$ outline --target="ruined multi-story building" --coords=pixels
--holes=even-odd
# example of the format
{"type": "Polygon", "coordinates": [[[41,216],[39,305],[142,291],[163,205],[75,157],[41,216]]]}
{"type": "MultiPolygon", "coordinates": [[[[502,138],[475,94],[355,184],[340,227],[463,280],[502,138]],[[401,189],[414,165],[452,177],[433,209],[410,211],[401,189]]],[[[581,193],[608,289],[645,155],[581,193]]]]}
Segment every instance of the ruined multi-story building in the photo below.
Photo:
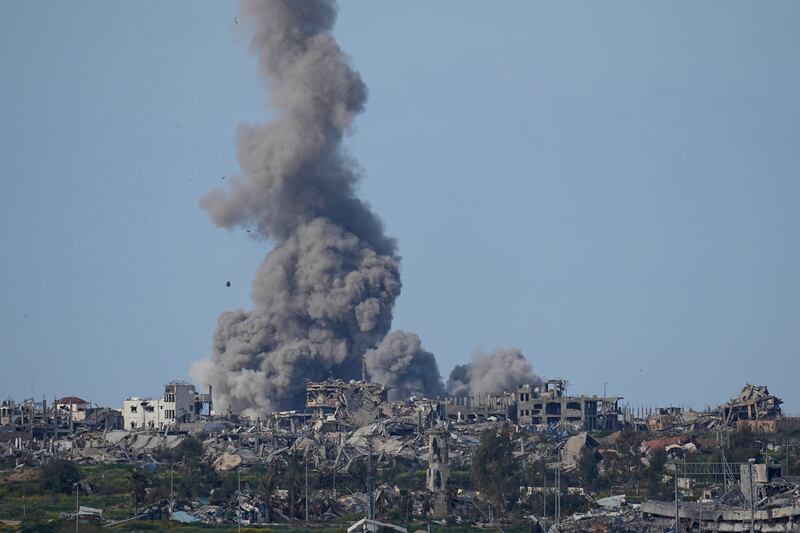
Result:
{"type": "Polygon", "coordinates": [[[211,410],[212,401],[210,388],[208,393],[197,393],[194,385],[181,381],[173,381],[165,385],[163,397],[156,399],[148,399],[137,397],[131,397],[123,401],[124,429],[129,430],[149,429],[160,430],[175,426],[180,423],[190,422],[198,418],[206,406],[211,410]]]}
{"type": "Polygon", "coordinates": [[[18,411],[16,402],[12,399],[2,400],[0,404],[0,426],[5,426],[12,425],[18,417],[18,411]]]}
{"type": "Polygon", "coordinates": [[[519,425],[545,425],[580,424],[585,430],[590,431],[600,429],[616,429],[620,423],[621,412],[618,403],[621,397],[576,396],[565,396],[566,382],[562,380],[549,380],[540,387],[529,385],[520,385],[516,394],[516,420],[519,425]]]}
{"type": "Polygon", "coordinates": [[[332,378],[325,381],[308,383],[306,387],[306,407],[313,410],[315,419],[347,424],[358,427],[376,420],[381,417],[381,405],[388,403],[388,394],[389,388],[377,383],[352,380],[348,382],[332,378]]]}
{"type": "Polygon", "coordinates": [[[773,419],[782,417],[782,412],[780,406],[783,403],[781,399],[769,393],[767,387],[747,384],[737,396],[720,407],[720,412],[724,425],[734,425],[741,420],[750,420],[773,419]]]}
{"type": "Polygon", "coordinates": [[[91,403],[76,396],[66,396],[55,401],[55,408],[59,411],[59,415],[64,418],[71,419],[76,422],[86,420],[87,413],[91,407],[91,403]]]}
{"type": "Polygon", "coordinates": [[[514,420],[516,416],[516,395],[512,392],[471,396],[452,396],[445,398],[445,410],[448,420],[463,422],[476,422],[493,418],[499,420],[514,420]]]}

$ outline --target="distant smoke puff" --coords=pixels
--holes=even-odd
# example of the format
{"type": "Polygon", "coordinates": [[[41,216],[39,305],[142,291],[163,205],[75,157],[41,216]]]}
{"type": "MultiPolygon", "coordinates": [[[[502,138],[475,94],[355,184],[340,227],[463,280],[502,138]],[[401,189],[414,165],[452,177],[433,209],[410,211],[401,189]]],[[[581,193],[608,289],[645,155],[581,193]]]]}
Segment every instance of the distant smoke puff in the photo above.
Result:
{"type": "Polygon", "coordinates": [[[542,385],[541,378],[533,373],[532,367],[520,350],[498,348],[488,353],[475,352],[470,363],[463,365],[457,365],[450,374],[447,385],[450,394],[456,396],[481,396],[487,394],[495,394],[507,391],[515,391],[520,384],[542,385]]]}
{"type": "Polygon", "coordinates": [[[445,393],[435,356],[423,348],[419,337],[415,334],[402,331],[392,331],[387,335],[376,349],[367,351],[365,357],[367,370],[371,380],[392,387],[390,394],[390,399],[406,399],[412,395],[432,397],[443,396],[445,393]]]}

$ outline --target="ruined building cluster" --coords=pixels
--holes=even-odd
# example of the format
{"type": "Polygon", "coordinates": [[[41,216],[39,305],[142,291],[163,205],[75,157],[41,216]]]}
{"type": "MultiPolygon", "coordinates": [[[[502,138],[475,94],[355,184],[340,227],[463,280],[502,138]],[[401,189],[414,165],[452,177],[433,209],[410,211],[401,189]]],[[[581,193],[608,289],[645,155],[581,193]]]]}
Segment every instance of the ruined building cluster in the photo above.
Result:
{"type": "MultiPolygon", "coordinates": [[[[40,402],[4,400],[0,406],[0,456],[15,458],[20,466],[36,464],[54,455],[89,464],[152,461],[154,450],[175,448],[192,435],[202,435],[205,460],[219,472],[247,469],[300,453],[311,470],[333,478],[332,486],[312,508],[314,520],[361,512],[371,521],[381,509],[398,504],[399,489],[371,478],[363,493],[337,493],[336,479],[355,474],[361,462],[375,469],[391,468],[424,469],[424,490],[409,494],[409,513],[441,519],[473,513],[482,504],[479,492],[453,489],[451,472],[468,470],[483,430],[509,432],[519,449],[513,455],[520,463],[540,461],[564,474],[577,471],[587,455],[599,461],[612,455],[613,437],[625,429],[654,437],[643,440],[637,453],[645,460],[660,451],[685,461],[711,445],[696,433],[700,431],[728,435],[740,428],[767,433],[800,429],[800,420],[784,416],[779,399],[762,386],[746,385],[738,396],[716,408],[700,412],[673,407],[636,410],[620,404],[621,396],[570,395],[564,380],[552,380],[539,384],[521,384],[517,389],[496,394],[391,400],[387,386],[363,380],[332,379],[307,383],[304,409],[274,412],[254,420],[234,412],[215,413],[212,392],[199,392],[189,383],[174,381],[166,384],[159,399],[126,398],[120,408],[104,408],[75,396],[40,402]]],[[[788,531],[800,522],[800,506],[777,517],[762,506],[791,498],[783,477],[786,467],[780,464],[728,464],[714,473],[726,483],[708,489],[707,500],[715,504],[682,504],[681,521],[704,519],[716,511],[718,532],[735,523],[753,502],[753,516],[782,529],[761,528],[765,531],[788,531]]],[[[676,512],[673,503],[652,499],[635,508],[624,505],[624,498],[598,499],[599,515],[563,517],[562,529],[571,521],[608,519],[608,506],[627,520],[668,527],[676,512]]],[[[238,499],[236,512],[253,524],[265,519],[255,500],[238,499]]],[[[224,509],[202,506],[192,508],[193,519],[211,522],[222,520],[224,509]]],[[[676,489],[688,493],[696,488],[689,472],[676,472],[676,489]]],[[[302,515],[304,508],[292,509],[287,500],[276,500],[276,511],[287,517],[302,515]]],[[[520,497],[536,498],[538,487],[520,487],[520,497]]]]}

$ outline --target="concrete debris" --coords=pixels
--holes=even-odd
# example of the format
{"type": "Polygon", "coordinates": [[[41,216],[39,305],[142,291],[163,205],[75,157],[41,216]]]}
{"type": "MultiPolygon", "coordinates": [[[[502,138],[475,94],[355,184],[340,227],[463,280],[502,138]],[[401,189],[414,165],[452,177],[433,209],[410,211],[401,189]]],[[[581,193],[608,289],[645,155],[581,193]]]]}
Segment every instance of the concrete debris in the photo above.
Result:
{"type": "MultiPolygon", "coordinates": [[[[6,426],[0,427],[0,456],[19,467],[4,474],[11,480],[56,455],[82,464],[137,463],[150,469],[174,456],[169,453],[191,438],[202,447],[202,462],[220,472],[233,472],[299,461],[332,488],[314,490],[306,503],[302,489],[291,496],[285,487],[275,488],[268,507],[259,486],[247,486],[226,500],[184,502],[171,510],[164,503],[147,511],[147,517],[167,517],[180,522],[256,524],[304,518],[307,503],[309,518],[316,522],[370,513],[370,490],[336,492],[336,478],[363,476],[368,464],[383,472],[425,470],[424,489],[409,491],[387,484],[372,484],[373,505],[377,510],[403,508],[409,518],[459,519],[484,527],[496,527],[486,515],[487,502],[480,493],[451,486],[453,477],[469,469],[484,430],[508,433],[514,442],[513,459],[520,470],[542,467],[573,481],[583,475],[584,459],[591,457],[601,475],[627,461],[625,469],[640,463],[646,466],[662,451],[669,462],[658,481],[671,487],[675,462],[697,461],[690,456],[707,456],[719,449],[719,441],[708,436],[715,428],[722,434],[733,420],[764,422],[779,414],[780,400],[769,394],[765,387],[746,386],[739,398],[703,413],[671,406],[637,413],[617,406],[615,397],[566,396],[557,379],[539,389],[523,387],[509,394],[438,399],[414,397],[399,401],[388,401],[387,388],[375,383],[331,379],[307,384],[306,411],[281,411],[257,420],[230,414],[193,416],[186,422],[127,431],[120,427],[95,425],[90,410],[78,421],[54,421],[52,411],[43,404],[4,402],[6,426]],[[520,423],[520,416],[534,418],[539,400],[562,406],[562,413],[575,411],[575,397],[584,410],[591,404],[592,411],[574,420],[553,414],[556,424],[520,423]],[[651,439],[631,438],[638,429],[649,432],[651,439]],[[618,430],[591,433],[587,426],[618,430]]],[[[697,502],[683,504],[680,519],[695,531],[710,531],[715,519],[721,532],[736,522],[752,500],[763,531],[800,529],[800,498],[796,484],[780,476],[774,464],[741,464],[734,476],[749,481],[710,489],[688,477],[678,476],[678,490],[704,494],[697,502]]],[[[557,527],[532,516],[533,530],[568,531],[662,531],[674,517],[674,502],[646,501],[640,506],[624,493],[629,487],[612,485],[602,498],[595,499],[583,486],[563,486],[563,494],[583,502],[582,512],[562,517],[557,527]]],[[[520,487],[520,499],[535,500],[543,496],[542,487],[520,487]]],[[[192,406],[211,398],[191,390],[192,406]]],[[[176,382],[169,385],[177,390],[186,385],[176,382]]],[[[169,387],[163,400],[172,400],[169,387]]],[[[541,407],[555,413],[558,407],[541,407]]],[[[769,449],[777,455],[784,449],[769,449]]],[[[75,397],[70,405],[81,405],[75,397]]]]}
{"type": "Polygon", "coordinates": [[[612,508],[618,508],[623,506],[626,502],[626,495],[617,495],[599,499],[594,502],[601,507],[612,508]]]}
{"type": "Polygon", "coordinates": [[[748,420],[770,418],[778,418],[782,416],[780,405],[783,403],[781,399],[769,393],[767,386],[759,386],[747,384],[737,397],[724,404],[721,408],[721,415],[724,423],[729,426],[734,425],[740,420],[748,420]]]}
{"type": "Polygon", "coordinates": [[[214,468],[218,471],[229,471],[239,467],[242,463],[242,458],[237,454],[231,454],[223,451],[223,454],[216,458],[213,463],[214,468]]]}
{"type": "Polygon", "coordinates": [[[564,446],[562,454],[562,460],[564,471],[570,471],[575,469],[583,454],[587,451],[593,455],[597,455],[598,442],[586,432],[582,432],[568,438],[564,446]]]}
{"type": "MultiPolygon", "coordinates": [[[[690,501],[680,502],[678,511],[682,527],[699,533],[723,531],[750,531],[751,520],[757,531],[765,532],[780,531],[800,531],[800,492],[797,485],[784,479],[767,480],[767,465],[754,465],[754,467],[762,467],[757,475],[758,481],[759,499],[751,506],[740,499],[731,500],[728,493],[719,497],[694,502],[690,501]]],[[[642,519],[651,525],[651,529],[671,527],[675,519],[675,502],[649,500],[642,503],[640,510],[642,519]]],[[[748,485],[747,481],[743,475],[743,485],[748,485]]],[[[742,465],[743,469],[750,466],[742,465]]]]}

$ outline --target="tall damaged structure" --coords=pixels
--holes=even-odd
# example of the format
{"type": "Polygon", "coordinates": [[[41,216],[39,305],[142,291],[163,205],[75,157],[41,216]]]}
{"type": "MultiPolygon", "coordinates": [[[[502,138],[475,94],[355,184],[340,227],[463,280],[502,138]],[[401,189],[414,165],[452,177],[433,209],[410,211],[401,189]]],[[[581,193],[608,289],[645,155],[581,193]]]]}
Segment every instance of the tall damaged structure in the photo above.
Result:
{"type": "Polygon", "coordinates": [[[782,399],[770,393],[766,386],[759,386],[747,384],[736,398],[732,399],[719,407],[721,422],[727,426],[734,426],[738,429],[747,429],[759,433],[771,433],[792,432],[800,430],[800,417],[785,417],[781,407],[782,399]]]}
{"type": "Polygon", "coordinates": [[[205,412],[210,414],[212,407],[212,392],[204,393],[197,392],[194,385],[181,381],[176,380],[170,382],[164,386],[164,392],[160,399],[152,399],[137,397],[130,397],[124,400],[122,412],[124,419],[124,429],[129,430],[162,430],[168,428],[176,428],[179,424],[195,421],[205,412]]]}
{"type": "Polygon", "coordinates": [[[783,416],[779,405],[783,403],[781,399],[769,393],[767,386],[758,386],[747,383],[738,396],[723,404],[720,408],[722,420],[727,425],[734,425],[741,420],[753,420],[777,418],[783,416]]]}
{"type": "Polygon", "coordinates": [[[447,492],[447,481],[449,473],[449,445],[448,440],[449,432],[446,425],[440,425],[428,430],[428,468],[426,474],[426,486],[431,495],[433,516],[441,518],[447,516],[449,509],[449,502],[447,492]]]}
{"type": "Polygon", "coordinates": [[[521,425],[554,425],[577,424],[587,431],[602,429],[615,430],[620,428],[623,414],[619,406],[620,397],[574,396],[566,396],[566,382],[562,380],[549,380],[539,388],[529,384],[520,385],[517,391],[517,422],[521,425]]]}

